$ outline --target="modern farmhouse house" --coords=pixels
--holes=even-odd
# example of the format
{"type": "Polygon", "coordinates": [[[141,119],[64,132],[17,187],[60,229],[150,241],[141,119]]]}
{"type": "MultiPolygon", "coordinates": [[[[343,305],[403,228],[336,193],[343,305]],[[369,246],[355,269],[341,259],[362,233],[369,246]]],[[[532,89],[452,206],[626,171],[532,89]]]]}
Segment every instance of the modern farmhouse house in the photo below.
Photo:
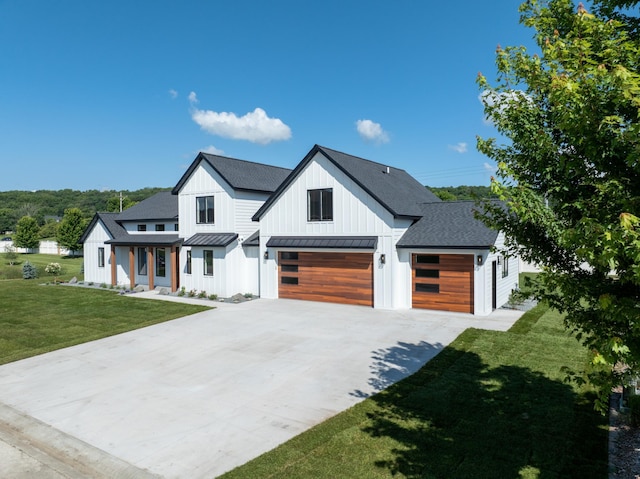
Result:
{"type": "Polygon", "coordinates": [[[226,298],[237,293],[251,293],[267,298],[284,298],[356,304],[386,309],[424,308],[486,315],[505,303],[518,281],[518,259],[499,256],[491,250],[502,245],[503,236],[474,218],[474,202],[443,202],[404,171],[316,145],[292,171],[267,165],[200,153],[171,192],[160,193],[121,213],[97,213],[83,236],[85,260],[85,280],[117,285],[195,289],[226,298]]]}

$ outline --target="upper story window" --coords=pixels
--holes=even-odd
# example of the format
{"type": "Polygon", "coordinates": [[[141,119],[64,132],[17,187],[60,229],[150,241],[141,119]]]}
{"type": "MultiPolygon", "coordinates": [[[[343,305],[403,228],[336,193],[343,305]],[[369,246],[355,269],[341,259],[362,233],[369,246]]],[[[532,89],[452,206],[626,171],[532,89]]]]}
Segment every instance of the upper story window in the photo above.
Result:
{"type": "Polygon", "coordinates": [[[307,208],[308,216],[308,221],[333,221],[333,207],[332,188],[327,188],[325,189],[320,189],[308,190],[307,198],[308,202],[307,208]]]}
{"type": "Polygon", "coordinates": [[[176,223],[174,225],[174,231],[179,231],[179,225],[180,224],[176,223]]]}
{"type": "Polygon", "coordinates": [[[145,231],[147,230],[146,225],[147,224],[138,224],[137,227],[137,231],[145,231]]]}
{"type": "Polygon", "coordinates": [[[163,224],[155,224],[155,231],[165,231],[165,225],[163,224]]]}
{"type": "Polygon", "coordinates": [[[214,196],[208,196],[204,197],[196,197],[196,220],[198,224],[214,224],[214,196]]]}

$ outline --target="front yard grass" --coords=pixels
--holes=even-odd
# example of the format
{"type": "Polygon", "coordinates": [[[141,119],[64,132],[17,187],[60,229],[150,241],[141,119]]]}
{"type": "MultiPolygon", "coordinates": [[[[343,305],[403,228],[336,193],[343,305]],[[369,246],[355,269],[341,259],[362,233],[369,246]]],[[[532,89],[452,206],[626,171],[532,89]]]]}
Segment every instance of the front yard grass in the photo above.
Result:
{"type": "Polygon", "coordinates": [[[36,267],[38,274],[36,281],[43,282],[50,281],[54,281],[54,276],[46,273],[44,268],[50,263],[59,263],[63,269],[57,280],[68,280],[75,276],[79,281],[82,277],[80,272],[83,260],[83,257],[72,257],[44,254],[34,254],[18,253],[14,265],[9,265],[4,253],[0,253],[0,280],[23,279],[23,265],[27,260],[36,267]]]}
{"type": "Polygon", "coordinates": [[[542,305],[527,313],[508,333],[471,329],[467,330],[417,373],[250,462],[222,476],[226,479],[258,477],[263,478],[461,478],[607,478],[608,439],[607,419],[593,410],[594,396],[589,388],[565,383],[562,367],[583,368],[587,360],[586,351],[563,330],[561,316],[542,305]]]}
{"type": "Polygon", "coordinates": [[[50,351],[136,329],[209,309],[204,306],[198,306],[122,296],[112,291],[61,286],[43,286],[40,279],[20,280],[0,281],[0,364],[6,363],[50,351]]]}

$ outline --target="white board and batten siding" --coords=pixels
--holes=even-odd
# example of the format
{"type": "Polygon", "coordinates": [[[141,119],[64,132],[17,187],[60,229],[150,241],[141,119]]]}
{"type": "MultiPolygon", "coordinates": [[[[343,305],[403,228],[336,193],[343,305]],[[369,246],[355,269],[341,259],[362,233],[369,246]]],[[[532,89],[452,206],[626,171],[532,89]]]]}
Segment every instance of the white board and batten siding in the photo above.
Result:
{"type": "Polygon", "coordinates": [[[510,295],[513,290],[519,287],[519,258],[515,257],[504,257],[499,252],[504,245],[504,233],[500,232],[496,240],[495,245],[496,252],[483,251],[483,265],[478,267],[476,259],[475,274],[476,274],[475,283],[475,301],[476,315],[489,315],[493,309],[492,273],[493,265],[493,261],[498,262],[500,257],[500,264],[496,264],[496,304],[497,308],[504,306],[508,301],[510,295]],[[506,276],[502,277],[503,267],[503,262],[507,261],[508,273],[506,276]]]}
{"type": "MultiPolygon", "coordinates": [[[[390,289],[398,265],[394,247],[396,239],[402,232],[395,229],[406,230],[408,223],[397,224],[392,214],[382,206],[358,185],[322,155],[318,153],[306,166],[293,183],[289,185],[274,204],[265,212],[260,221],[261,280],[260,284],[262,297],[271,298],[278,298],[278,275],[277,252],[274,248],[268,252],[269,260],[262,259],[267,243],[271,236],[378,236],[377,250],[362,252],[374,255],[374,307],[390,309],[396,307],[394,295],[390,289]],[[307,222],[307,190],[331,188],[333,192],[333,221],[307,222]],[[381,254],[385,254],[386,263],[381,265],[380,258],[381,254]]],[[[343,250],[352,253],[358,250],[343,250]]],[[[339,250],[324,250],[330,252],[339,250]]]]}
{"type": "Polygon", "coordinates": [[[85,282],[89,282],[111,284],[111,255],[110,257],[111,247],[104,242],[112,239],[108,232],[101,221],[97,221],[93,229],[86,239],[83,246],[84,264],[84,278],[85,282]],[[104,266],[100,267],[98,262],[99,254],[99,248],[104,248],[104,266]]]}
{"type": "Polygon", "coordinates": [[[257,247],[241,247],[242,242],[258,229],[258,224],[250,219],[268,197],[267,193],[236,191],[206,162],[201,162],[180,190],[178,200],[179,208],[180,236],[187,239],[197,233],[238,233],[238,240],[225,248],[221,247],[210,248],[184,246],[180,252],[181,284],[187,290],[203,291],[223,297],[227,297],[237,293],[246,293],[259,294],[258,273],[257,247]],[[214,224],[197,224],[196,197],[214,196],[214,224]],[[214,265],[212,276],[204,276],[203,250],[213,250],[214,265]],[[190,275],[185,272],[187,250],[191,250],[192,258],[192,271],[190,275]]]}

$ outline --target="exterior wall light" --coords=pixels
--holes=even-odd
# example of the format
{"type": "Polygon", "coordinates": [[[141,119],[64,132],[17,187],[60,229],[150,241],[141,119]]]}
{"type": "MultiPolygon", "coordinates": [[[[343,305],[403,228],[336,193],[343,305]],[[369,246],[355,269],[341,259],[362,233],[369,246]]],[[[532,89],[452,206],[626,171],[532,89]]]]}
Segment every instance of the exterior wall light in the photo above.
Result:
{"type": "Polygon", "coordinates": [[[268,250],[265,250],[264,254],[263,256],[264,260],[268,260],[269,258],[269,254],[268,250]]]}
{"type": "Polygon", "coordinates": [[[481,255],[477,255],[477,263],[478,265],[482,265],[483,263],[483,256],[481,255]]]}
{"type": "Polygon", "coordinates": [[[380,257],[380,262],[381,264],[385,264],[386,262],[386,256],[385,254],[381,254],[380,257]]]}
{"type": "Polygon", "coordinates": [[[502,264],[502,256],[498,256],[497,260],[497,264],[500,265],[502,264]]]}

